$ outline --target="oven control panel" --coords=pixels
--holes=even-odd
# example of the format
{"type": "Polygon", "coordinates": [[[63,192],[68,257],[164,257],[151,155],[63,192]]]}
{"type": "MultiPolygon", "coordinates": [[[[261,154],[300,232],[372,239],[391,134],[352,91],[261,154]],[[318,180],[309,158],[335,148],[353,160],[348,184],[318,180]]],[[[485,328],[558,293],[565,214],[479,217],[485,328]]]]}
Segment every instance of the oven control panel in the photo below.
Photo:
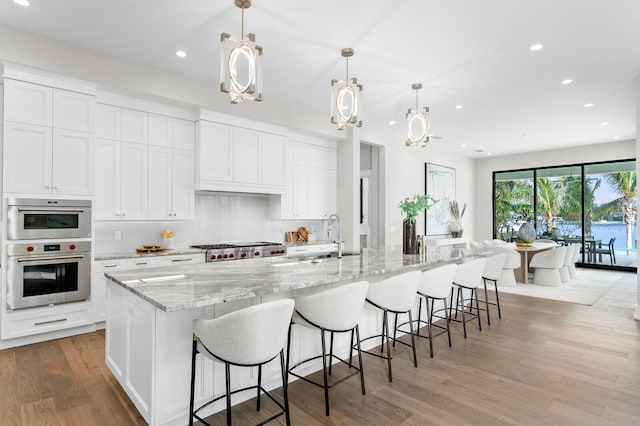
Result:
{"type": "Polygon", "coordinates": [[[7,244],[7,252],[8,256],[29,255],[60,254],[68,254],[80,252],[91,252],[91,241],[56,241],[58,242],[34,243],[27,243],[7,244]]]}

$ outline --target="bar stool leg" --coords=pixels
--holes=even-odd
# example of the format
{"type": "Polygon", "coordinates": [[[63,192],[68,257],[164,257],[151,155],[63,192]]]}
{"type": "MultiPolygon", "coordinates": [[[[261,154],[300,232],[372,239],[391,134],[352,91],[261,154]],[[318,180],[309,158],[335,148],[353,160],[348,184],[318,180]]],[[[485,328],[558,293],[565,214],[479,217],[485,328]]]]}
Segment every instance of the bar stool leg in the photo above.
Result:
{"type": "Polygon", "coordinates": [[[330,343],[329,362],[329,367],[328,374],[331,375],[332,375],[332,365],[334,337],[334,331],[330,332],[330,343]]]}
{"type": "MultiPolygon", "coordinates": [[[[409,318],[409,322],[411,338],[412,352],[413,350],[414,365],[416,369],[417,367],[417,359],[415,343],[415,338],[413,330],[413,323],[411,310],[409,310],[408,313],[409,318]]],[[[397,313],[396,315],[396,322],[397,320],[397,313]]]]}
{"type": "Polygon", "coordinates": [[[363,368],[360,339],[359,326],[360,325],[356,325],[355,329],[357,341],[357,347],[359,363],[360,376],[361,384],[362,395],[365,395],[365,386],[363,368]]]}
{"type": "Polygon", "coordinates": [[[287,375],[288,365],[285,365],[285,361],[284,350],[281,350],[280,355],[280,360],[282,377],[283,385],[283,393],[285,412],[286,426],[290,426],[290,417],[288,395],[288,390],[287,375]]]}
{"type": "Polygon", "coordinates": [[[426,296],[424,297],[420,297],[418,298],[419,302],[418,317],[417,321],[418,327],[416,331],[416,336],[421,337],[420,333],[421,317],[422,303],[423,299],[425,300],[427,312],[427,318],[429,318],[428,301],[427,297],[426,296]]]}
{"type": "Polygon", "coordinates": [[[353,364],[352,365],[353,349],[354,345],[353,341],[354,337],[354,329],[351,330],[350,339],[350,344],[349,363],[349,367],[351,368],[353,364]]]}
{"type": "Polygon", "coordinates": [[[232,426],[231,409],[231,395],[230,372],[230,364],[225,362],[225,371],[226,393],[226,409],[227,425],[232,426]]]}
{"type": "Polygon", "coordinates": [[[393,347],[395,348],[396,339],[397,331],[398,314],[396,313],[394,313],[394,324],[393,343],[393,347]]]}
{"type": "Polygon", "coordinates": [[[464,300],[461,287],[458,287],[458,289],[456,297],[456,319],[457,317],[458,306],[461,301],[462,302],[461,311],[462,316],[463,332],[465,340],[467,337],[466,325],[464,307],[464,300]]]}
{"type": "Polygon", "coordinates": [[[192,352],[191,372],[190,395],[190,401],[189,422],[189,426],[193,426],[193,413],[194,409],[195,387],[195,375],[197,348],[197,340],[193,339],[192,352]]]}
{"type": "MultiPolygon", "coordinates": [[[[447,303],[447,301],[446,296],[443,300],[443,301],[445,308],[445,320],[449,347],[452,347],[452,344],[450,330],[450,323],[449,325],[450,319],[449,314],[446,309],[447,303]]],[[[433,313],[434,304],[434,300],[432,300],[432,311],[433,313]]]]}
{"type": "MultiPolygon", "coordinates": [[[[489,327],[491,324],[490,320],[489,303],[487,286],[485,277],[484,279],[483,277],[484,290],[485,296],[485,304],[488,322],[489,327]]],[[[479,309],[479,304],[478,307],[479,309]]]]}
{"type": "MultiPolygon", "coordinates": [[[[434,357],[433,353],[432,334],[433,309],[434,307],[433,303],[433,299],[431,299],[432,301],[431,309],[429,309],[429,298],[425,296],[425,303],[427,312],[428,324],[428,337],[429,341],[430,357],[432,358],[434,357]]],[[[445,304],[445,314],[447,309],[445,304]]]]}
{"type": "Polygon", "coordinates": [[[478,320],[479,327],[479,331],[482,331],[480,314],[479,309],[479,305],[478,292],[477,288],[473,289],[472,290],[472,299],[474,294],[475,294],[476,307],[476,311],[478,320]]]}
{"type": "Polygon", "coordinates": [[[327,369],[326,360],[326,352],[325,333],[324,329],[321,329],[322,358],[323,362],[323,372],[325,403],[325,408],[326,416],[330,416],[329,403],[329,394],[327,369]]]}
{"type": "Polygon", "coordinates": [[[258,368],[258,379],[257,394],[256,398],[257,402],[257,406],[256,411],[260,411],[260,390],[261,386],[262,370],[262,365],[259,365],[258,368]]]}
{"type": "Polygon", "coordinates": [[[496,299],[496,303],[499,315],[499,319],[501,319],[501,311],[499,298],[499,294],[497,286],[497,279],[494,283],[496,299]]]}
{"type": "Polygon", "coordinates": [[[390,338],[388,315],[387,311],[385,309],[384,314],[384,318],[385,330],[384,328],[383,333],[384,335],[386,330],[387,357],[388,370],[389,378],[389,382],[392,382],[392,373],[391,358],[391,354],[390,349],[391,349],[389,340],[390,338]]]}

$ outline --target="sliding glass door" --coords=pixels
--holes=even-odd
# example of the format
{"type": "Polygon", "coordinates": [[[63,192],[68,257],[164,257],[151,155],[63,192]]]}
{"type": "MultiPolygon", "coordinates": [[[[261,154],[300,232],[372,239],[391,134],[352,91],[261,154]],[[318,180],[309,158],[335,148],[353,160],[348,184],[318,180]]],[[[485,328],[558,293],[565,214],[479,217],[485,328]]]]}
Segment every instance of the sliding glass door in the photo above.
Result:
{"type": "Polygon", "coordinates": [[[637,241],[636,237],[637,205],[635,160],[602,163],[574,165],[503,172],[494,172],[494,237],[513,242],[518,229],[526,221],[533,221],[539,239],[550,239],[562,244],[578,243],[582,245],[579,263],[588,266],[633,270],[637,270],[637,241]]]}

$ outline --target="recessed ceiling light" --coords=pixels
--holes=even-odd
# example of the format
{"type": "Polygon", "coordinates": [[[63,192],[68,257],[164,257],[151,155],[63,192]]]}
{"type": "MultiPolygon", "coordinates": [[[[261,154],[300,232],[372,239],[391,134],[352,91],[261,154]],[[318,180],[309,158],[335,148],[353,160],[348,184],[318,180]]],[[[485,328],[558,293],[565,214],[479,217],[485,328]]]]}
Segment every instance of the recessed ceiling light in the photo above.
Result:
{"type": "Polygon", "coordinates": [[[570,84],[574,81],[571,79],[565,79],[561,81],[561,84],[566,85],[570,84]]]}
{"type": "Polygon", "coordinates": [[[602,126],[606,126],[610,123],[608,122],[603,122],[599,124],[602,126]]]}
{"type": "Polygon", "coordinates": [[[489,156],[493,154],[491,152],[487,152],[486,155],[489,156]]]}
{"type": "Polygon", "coordinates": [[[394,121],[389,121],[388,124],[390,125],[394,125],[397,123],[394,121]]]}
{"type": "Polygon", "coordinates": [[[463,105],[457,105],[456,104],[455,109],[462,109],[463,107],[463,105]]]}
{"type": "Polygon", "coordinates": [[[595,105],[592,103],[587,103],[583,105],[585,106],[583,107],[588,108],[592,107],[595,105]]]}
{"type": "Polygon", "coordinates": [[[541,44],[535,44],[530,47],[531,52],[532,51],[536,51],[541,50],[544,46],[541,44]]]}
{"type": "Polygon", "coordinates": [[[485,151],[482,149],[475,149],[474,152],[478,153],[482,153],[485,151]]]}
{"type": "Polygon", "coordinates": [[[461,144],[461,147],[465,148],[466,146],[467,148],[467,144],[461,144]]]}
{"type": "Polygon", "coordinates": [[[616,140],[620,138],[620,136],[613,136],[613,139],[616,140]]]}
{"type": "Polygon", "coordinates": [[[28,0],[14,0],[14,4],[15,3],[21,6],[25,6],[25,7],[30,5],[30,4],[28,0]]]}
{"type": "Polygon", "coordinates": [[[175,51],[177,52],[175,53],[177,57],[184,58],[187,56],[186,52],[182,50],[177,50],[179,51],[175,51]]]}

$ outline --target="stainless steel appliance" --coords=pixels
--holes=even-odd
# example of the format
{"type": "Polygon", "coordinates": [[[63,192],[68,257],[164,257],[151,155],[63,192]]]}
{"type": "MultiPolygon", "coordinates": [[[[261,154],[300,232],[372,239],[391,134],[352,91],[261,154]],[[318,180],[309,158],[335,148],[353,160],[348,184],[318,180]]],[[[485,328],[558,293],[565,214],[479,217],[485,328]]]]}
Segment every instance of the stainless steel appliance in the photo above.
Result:
{"type": "Polygon", "coordinates": [[[52,241],[41,243],[11,243],[7,245],[8,262],[7,267],[7,309],[11,310],[84,300],[89,299],[91,292],[91,241],[52,241]]]}
{"type": "Polygon", "coordinates": [[[30,199],[25,198],[8,198],[7,203],[7,240],[77,238],[91,238],[91,200],[30,199]]]}
{"type": "Polygon", "coordinates": [[[220,244],[194,245],[190,247],[207,250],[206,255],[207,262],[234,260],[239,259],[258,258],[276,256],[282,256],[286,254],[286,248],[283,243],[265,242],[250,242],[248,243],[234,243],[220,244]]]}

